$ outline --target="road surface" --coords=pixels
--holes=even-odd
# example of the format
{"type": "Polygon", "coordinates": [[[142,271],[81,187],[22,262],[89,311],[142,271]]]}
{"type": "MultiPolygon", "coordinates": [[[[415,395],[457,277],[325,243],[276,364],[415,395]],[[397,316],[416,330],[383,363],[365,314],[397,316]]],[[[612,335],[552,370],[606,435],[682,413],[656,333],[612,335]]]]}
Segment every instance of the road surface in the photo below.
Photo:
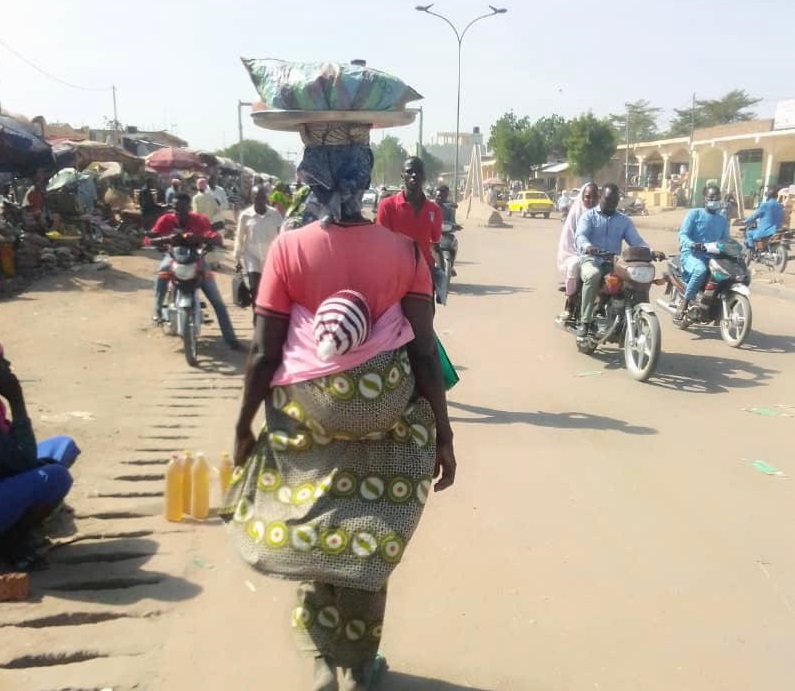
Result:
{"type": "MultiPolygon", "coordinates": [[[[460,265],[448,307],[438,309],[438,330],[463,379],[450,395],[460,472],[453,490],[434,496],[403,563],[392,579],[383,647],[393,670],[380,688],[389,690],[574,691],[730,691],[789,688],[795,670],[795,576],[794,525],[795,341],[791,293],[767,287],[753,295],[754,332],[747,347],[734,351],[721,342],[715,329],[678,332],[662,314],[663,348],[658,374],[646,385],[630,380],[617,349],[586,357],[552,321],[562,305],[553,264],[560,221],[510,219],[511,229],[486,229],[470,218],[460,236],[460,265]],[[752,466],[760,459],[785,475],[765,475],[752,466]]],[[[219,523],[169,525],[160,518],[163,464],[173,450],[204,450],[214,462],[230,445],[244,359],[216,345],[217,328],[208,329],[200,370],[187,368],[176,342],[147,327],[153,257],[119,258],[108,272],[81,272],[43,281],[21,297],[0,306],[6,327],[1,340],[22,376],[39,434],[68,431],[84,446],[73,495],[74,525],[60,526],[67,544],[53,550],[51,570],[34,576],[32,602],[0,608],[0,689],[46,691],[69,688],[126,690],[311,689],[310,665],[294,654],[288,624],[294,586],[252,573],[229,548],[219,523]]],[[[675,217],[643,218],[640,228],[657,249],[673,250],[675,217]]],[[[231,309],[240,335],[250,337],[248,313],[231,309]]]]}

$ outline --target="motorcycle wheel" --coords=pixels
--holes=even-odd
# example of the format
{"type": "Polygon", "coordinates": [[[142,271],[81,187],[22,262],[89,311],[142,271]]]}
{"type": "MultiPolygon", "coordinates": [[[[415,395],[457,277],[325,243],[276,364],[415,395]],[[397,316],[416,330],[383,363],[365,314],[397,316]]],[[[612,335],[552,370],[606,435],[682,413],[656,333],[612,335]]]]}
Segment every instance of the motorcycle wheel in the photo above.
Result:
{"type": "Polygon", "coordinates": [[[744,343],[752,327],[752,315],[751,304],[746,296],[736,293],[732,293],[727,299],[728,305],[729,318],[725,319],[721,318],[719,326],[722,339],[732,348],[738,348],[744,343]]]}
{"type": "Polygon", "coordinates": [[[451,253],[448,251],[443,251],[442,254],[444,264],[444,268],[447,285],[449,291],[449,286],[451,282],[452,276],[452,262],[451,253]]]}
{"type": "Polygon", "coordinates": [[[787,266],[788,260],[788,253],[786,248],[783,245],[777,244],[775,251],[775,262],[774,267],[776,272],[780,273],[784,273],[787,266]]]}
{"type": "Polygon", "coordinates": [[[191,307],[182,308],[183,312],[183,341],[185,357],[189,366],[194,367],[198,366],[198,344],[197,331],[194,312],[191,307]]]}
{"type": "Polygon", "coordinates": [[[661,330],[658,317],[654,315],[637,309],[634,315],[636,340],[632,342],[629,337],[629,329],[625,334],[624,351],[626,367],[631,377],[637,381],[645,382],[655,371],[661,350],[661,330]]]}

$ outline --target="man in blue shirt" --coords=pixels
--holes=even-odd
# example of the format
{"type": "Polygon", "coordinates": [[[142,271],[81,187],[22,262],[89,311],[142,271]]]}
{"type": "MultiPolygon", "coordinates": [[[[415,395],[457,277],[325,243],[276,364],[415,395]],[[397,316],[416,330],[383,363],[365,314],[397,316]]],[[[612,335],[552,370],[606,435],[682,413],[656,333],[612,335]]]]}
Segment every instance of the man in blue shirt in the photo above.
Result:
{"type": "Polygon", "coordinates": [[[753,249],[754,241],[764,239],[773,235],[782,226],[784,215],[784,210],[782,205],[777,202],[777,189],[773,187],[768,187],[766,191],[766,200],[760,204],[754,213],[743,221],[744,226],[756,221],[758,221],[756,230],[747,230],[745,237],[745,243],[749,248],[753,249]]]}
{"type": "Polygon", "coordinates": [[[691,210],[686,216],[680,229],[678,237],[682,272],[687,284],[683,302],[678,308],[675,318],[680,321],[687,312],[690,303],[704,285],[708,276],[708,256],[701,245],[708,243],[729,240],[729,226],[726,217],[721,213],[722,205],[720,189],[713,184],[704,189],[704,208],[691,210]]]}
{"type": "Polygon", "coordinates": [[[590,329],[593,318],[594,305],[602,279],[602,266],[605,260],[596,256],[600,250],[609,252],[615,255],[621,255],[623,241],[632,246],[649,246],[638,233],[632,221],[617,210],[620,195],[618,186],[611,183],[604,186],[599,205],[583,214],[578,223],[575,235],[575,244],[580,254],[585,256],[580,265],[580,277],[582,281],[582,298],[579,324],[577,330],[578,337],[585,337],[590,329]]]}

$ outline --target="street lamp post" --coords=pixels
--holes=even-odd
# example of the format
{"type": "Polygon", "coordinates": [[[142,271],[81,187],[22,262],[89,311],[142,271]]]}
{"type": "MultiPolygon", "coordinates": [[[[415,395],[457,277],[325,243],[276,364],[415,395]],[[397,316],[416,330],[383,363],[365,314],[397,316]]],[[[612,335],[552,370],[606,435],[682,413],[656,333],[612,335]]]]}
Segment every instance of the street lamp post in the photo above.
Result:
{"type": "Polygon", "coordinates": [[[415,6],[415,10],[437,17],[450,26],[456,37],[458,45],[457,88],[456,127],[455,154],[455,165],[453,185],[454,201],[458,201],[458,180],[460,157],[460,116],[461,94],[461,52],[463,39],[470,28],[477,22],[483,19],[498,15],[507,13],[507,8],[499,8],[489,5],[490,12],[476,17],[468,23],[462,31],[458,30],[451,20],[441,14],[431,11],[433,4],[415,6]]]}

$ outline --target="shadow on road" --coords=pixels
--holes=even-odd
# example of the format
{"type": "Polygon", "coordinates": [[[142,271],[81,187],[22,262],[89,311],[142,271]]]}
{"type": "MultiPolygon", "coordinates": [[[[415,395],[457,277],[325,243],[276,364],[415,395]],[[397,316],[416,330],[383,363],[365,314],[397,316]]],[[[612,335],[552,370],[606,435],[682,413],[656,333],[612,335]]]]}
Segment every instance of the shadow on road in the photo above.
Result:
{"type": "Polygon", "coordinates": [[[449,407],[481,417],[450,417],[451,422],[470,424],[493,424],[497,425],[516,424],[524,424],[561,429],[590,429],[606,431],[614,431],[634,435],[654,435],[658,433],[656,429],[648,427],[631,425],[625,421],[609,417],[579,412],[571,412],[553,413],[541,411],[533,412],[525,412],[505,411],[460,403],[448,400],[449,407]]]}
{"type": "Polygon", "coordinates": [[[35,594],[44,594],[55,598],[112,605],[132,604],[144,600],[152,600],[164,602],[178,602],[194,598],[202,591],[201,587],[183,578],[166,573],[144,570],[144,565],[158,550],[158,544],[152,540],[132,536],[103,539],[87,536],[85,540],[80,540],[54,548],[49,552],[50,569],[32,574],[32,583],[35,594]]]}
{"type": "Polygon", "coordinates": [[[131,293],[143,290],[151,290],[153,285],[153,279],[145,279],[124,271],[110,267],[100,270],[93,268],[101,265],[80,265],[86,267],[76,271],[67,270],[46,276],[34,284],[34,290],[41,291],[53,291],[62,292],[92,290],[100,289],[126,293],[131,293]]]}
{"type": "Polygon", "coordinates": [[[707,394],[725,393],[732,389],[741,389],[761,386],[776,375],[778,371],[762,367],[748,362],[735,359],[677,353],[662,353],[656,374],[648,381],[649,385],[690,393],[707,394]]]}
{"type": "Polygon", "coordinates": [[[423,678],[402,673],[389,671],[384,677],[379,687],[383,691],[487,691],[486,689],[476,688],[469,685],[465,686],[436,679],[423,678]]]}
{"type": "Polygon", "coordinates": [[[761,353],[780,354],[795,353],[795,337],[786,335],[765,334],[752,331],[742,349],[761,353]]]}
{"type": "Polygon", "coordinates": [[[486,285],[459,283],[453,282],[450,286],[449,293],[460,295],[481,296],[506,295],[531,292],[530,288],[526,287],[495,285],[486,285]]]}
{"type": "MultiPolygon", "coordinates": [[[[795,337],[784,335],[763,334],[752,330],[746,342],[737,352],[747,350],[762,353],[778,354],[795,353],[795,337]]],[[[717,327],[703,326],[690,326],[688,332],[698,340],[721,342],[721,337],[717,327]]]]}

